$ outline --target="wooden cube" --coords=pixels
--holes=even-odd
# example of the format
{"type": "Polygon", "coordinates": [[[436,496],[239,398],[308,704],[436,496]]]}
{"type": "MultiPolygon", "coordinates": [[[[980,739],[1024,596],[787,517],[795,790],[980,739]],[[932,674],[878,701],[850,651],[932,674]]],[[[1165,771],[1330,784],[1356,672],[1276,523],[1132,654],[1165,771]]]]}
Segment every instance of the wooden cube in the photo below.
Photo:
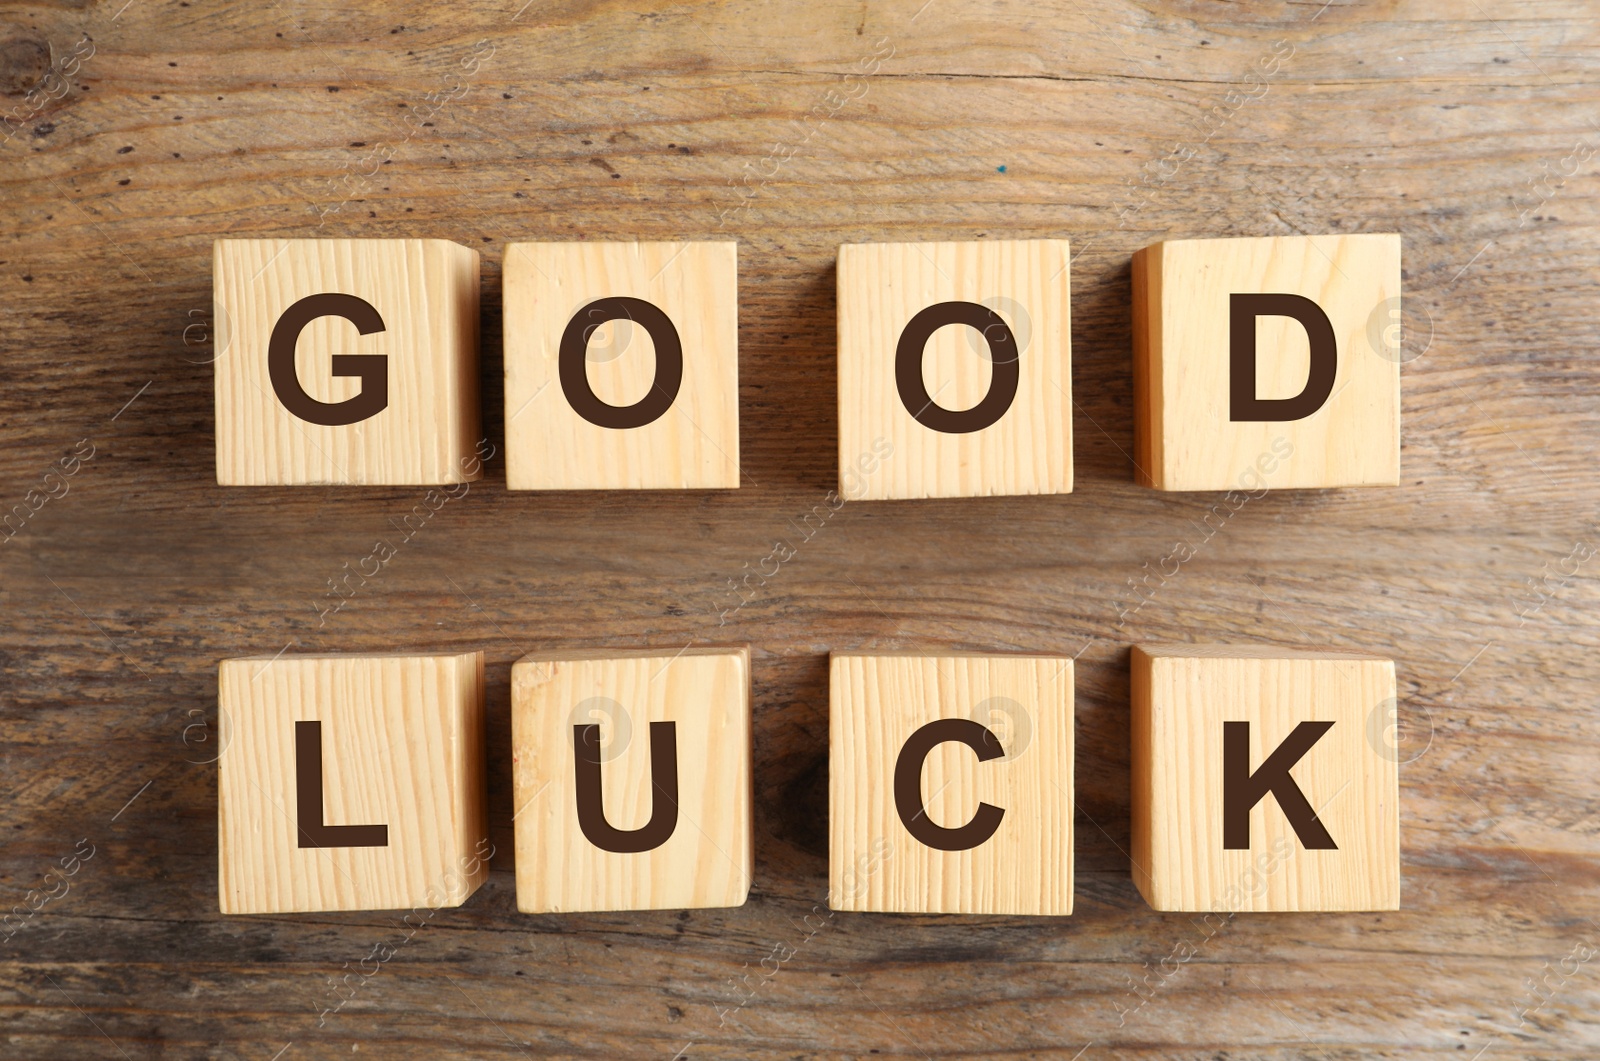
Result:
{"type": "Polygon", "coordinates": [[[977,914],[1071,914],[1073,905],[1073,662],[1068,656],[893,654],[833,654],[830,669],[830,906],[837,910],[977,914]]]}
{"type": "Polygon", "coordinates": [[[655,243],[519,243],[507,247],[504,274],[504,322],[507,482],[510,489],[596,489],[737,488],[740,480],[737,342],[737,244],[732,241],[655,243]]]}
{"type": "Polygon", "coordinates": [[[1153,909],[1169,911],[1363,911],[1399,909],[1398,758],[1383,734],[1396,692],[1393,662],[1355,653],[1239,646],[1173,645],[1132,649],[1132,858],[1135,883],[1153,909]]]}
{"type": "Polygon", "coordinates": [[[1070,250],[1067,240],[859,244],[840,247],[838,262],[839,495],[846,500],[1068,493],[1073,487],[1069,279],[1070,250]]]}
{"type": "Polygon", "coordinates": [[[512,675],[513,786],[518,910],[529,913],[727,907],[741,905],[747,897],[753,869],[749,647],[705,648],[657,651],[548,652],[528,655],[514,665],[512,675]]]}
{"type": "Polygon", "coordinates": [[[280,655],[223,660],[219,670],[219,701],[228,740],[219,760],[219,893],[223,914],[459,907],[487,877],[492,848],[487,839],[483,653],[453,655],[280,655]]]}
{"type": "Polygon", "coordinates": [[[1165,490],[1214,490],[1397,485],[1400,473],[1400,362],[1382,335],[1398,312],[1401,283],[1401,241],[1398,235],[1360,235],[1181,240],[1156,243],[1133,256],[1133,280],[1136,414],[1135,463],[1139,483],[1165,490]]]}
{"type": "Polygon", "coordinates": [[[432,485],[472,481],[482,474],[474,449],[481,437],[478,376],[479,256],[476,250],[437,239],[221,239],[214,243],[216,456],[219,485],[383,484],[432,485]]]}

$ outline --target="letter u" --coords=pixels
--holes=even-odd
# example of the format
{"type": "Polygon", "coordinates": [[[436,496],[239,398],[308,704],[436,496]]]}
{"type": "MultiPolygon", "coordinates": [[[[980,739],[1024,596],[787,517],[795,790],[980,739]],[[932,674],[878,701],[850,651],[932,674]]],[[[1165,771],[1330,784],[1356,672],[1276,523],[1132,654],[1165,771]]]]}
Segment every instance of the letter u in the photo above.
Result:
{"type": "Polygon", "coordinates": [[[578,822],[585,837],[598,848],[615,853],[640,853],[659,847],[669,839],[675,830],[678,817],[678,772],[676,758],[675,722],[652,722],[649,726],[652,791],[651,817],[645,826],[630,830],[617,829],[608,823],[603,809],[600,737],[600,726],[596,724],[574,725],[574,760],[578,822]]]}

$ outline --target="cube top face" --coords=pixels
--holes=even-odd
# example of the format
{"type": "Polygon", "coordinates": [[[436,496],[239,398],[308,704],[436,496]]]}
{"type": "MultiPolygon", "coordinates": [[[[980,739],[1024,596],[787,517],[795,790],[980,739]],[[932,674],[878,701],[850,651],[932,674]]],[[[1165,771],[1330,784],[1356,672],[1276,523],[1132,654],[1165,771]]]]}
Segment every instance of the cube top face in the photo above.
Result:
{"type": "Polygon", "coordinates": [[[216,321],[215,400],[218,483],[224,485],[376,484],[431,485],[469,481],[480,477],[474,449],[481,436],[478,376],[479,252],[448,241],[427,239],[222,239],[214,243],[214,293],[216,321]]]}
{"type": "Polygon", "coordinates": [[[830,663],[830,906],[838,910],[980,914],[1071,914],[1073,899],[1073,663],[1069,657],[1005,655],[832,655],[830,663]]]}
{"type": "Polygon", "coordinates": [[[513,781],[518,910],[528,913],[729,907],[745,902],[753,872],[752,793],[748,647],[543,653],[521,659],[512,670],[513,781]]]}
{"type": "Polygon", "coordinates": [[[1072,490],[1072,422],[1070,333],[1070,248],[1067,240],[859,244],[840,247],[838,267],[839,494],[849,500],[1067,493],[1072,490]]]}
{"type": "Polygon", "coordinates": [[[1398,485],[1400,453],[1400,354],[1392,336],[1400,318],[1401,237],[1389,234],[1189,240],[1160,242],[1136,253],[1133,264],[1137,473],[1140,483],[1169,491],[1398,485]]]}
{"type": "Polygon", "coordinates": [[[1396,698],[1393,662],[1362,654],[1249,647],[1179,645],[1135,647],[1132,651],[1133,858],[1135,883],[1154,909],[1176,911],[1354,911],[1399,909],[1398,759],[1384,734],[1396,698]]]}
{"type": "Polygon", "coordinates": [[[737,243],[730,242],[522,243],[507,247],[504,274],[505,377],[508,488],[514,489],[675,489],[736,488],[739,484],[737,325],[737,243]]]}
{"type": "Polygon", "coordinates": [[[487,878],[489,854],[484,763],[484,662],[482,652],[458,655],[290,656],[231,659],[220,663],[219,700],[226,743],[219,760],[219,886],[221,910],[226,914],[457,907],[487,878]]]}

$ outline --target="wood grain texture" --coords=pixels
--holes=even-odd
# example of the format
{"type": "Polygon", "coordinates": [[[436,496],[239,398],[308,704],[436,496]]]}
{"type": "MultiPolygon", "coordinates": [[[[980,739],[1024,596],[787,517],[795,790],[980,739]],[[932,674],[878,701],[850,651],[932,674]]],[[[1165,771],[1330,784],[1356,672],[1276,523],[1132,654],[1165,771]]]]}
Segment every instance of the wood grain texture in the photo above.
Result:
{"type": "MultiPolygon", "coordinates": [[[[1404,321],[1401,306],[1401,238],[1391,233],[1325,236],[1240,238],[1165,241],[1140,250],[1133,258],[1136,456],[1141,484],[1167,490],[1212,490],[1399,485],[1401,444],[1400,367],[1405,352],[1397,337],[1404,321]],[[1325,398],[1307,417],[1284,414],[1277,420],[1235,419],[1230,399],[1230,295],[1235,294],[1289,294],[1311,300],[1331,325],[1336,368],[1325,398]]],[[[1262,315],[1255,320],[1255,396],[1264,401],[1287,400],[1313,389],[1308,326],[1290,316],[1262,315]]]]}
{"type": "Polygon", "coordinates": [[[838,294],[839,493],[852,500],[1066,493],[1072,490],[1070,242],[1061,239],[957,242],[851,244],[839,247],[838,294]],[[1005,326],[1015,350],[996,349],[981,330],[960,323],[938,327],[924,343],[920,377],[928,400],[917,397],[911,409],[897,385],[897,349],[907,325],[924,309],[953,301],[973,303],[992,312],[1005,326]],[[949,431],[921,422],[927,412],[976,410],[997,386],[997,362],[1014,362],[1015,385],[995,394],[1013,396],[998,418],[979,430],[949,431]]]}
{"type": "Polygon", "coordinates": [[[1401,895],[1397,752],[1387,730],[1395,708],[1394,662],[1351,654],[1252,646],[1150,645],[1131,649],[1131,860],[1135,885],[1155,909],[1167,911],[1370,911],[1399,909],[1401,895]],[[1289,776],[1337,848],[1310,850],[1312,841],[1298,833],[1273,792],[1250,808],[1248,847],[1225,850],[1223,725],[1230,721],[1248,723],[1249,770],[1253,775],[1303,722],[1332,723],[1289,770],[1289,776]]]}
{"type": "Polygon", "coordinates": [[[753,869],[749,651],[748,647],[599,653],[541,652],[522,657],[512,668],[512,770],[515,807],[517,906],[524,914],[735,907],[747,900],[753,869]],[[617,830],[647,830],[659,812],[669,816],[671,834],[647,851],[603,851],[579,824],[574,726],[600,726],[600,802],[606,824],[617,830]],[[658,800],[654,795],[662,770],[653,753],[653,725],[673,725],[675,790],[658,800]]]}
{"type": "Polygon", "coordinates": [[[834,654],[830,664],[829,819],[829,905],[836,910],[925,913],[1067,915],[1073,910],[1073,669],[1070,657],[904,654],[884,655],[834,654]],[[999,745],[980,763],[976,749],[956,740],[937,744],[921,762],[919,790],[926,818],[941,829],[958,830],[974,820],[984,803],[1002,812],[990,836],[974,845],[941,850],[922,842],[909,830],[894,790],[898,764],[907,741],[931,722],[962,719],[986,728],[999,745]]]}
{"type": "Polygon", "coordinates": [[[228,743],[219,760],[218,847],[220,905],[223,914],[270,914],[348,910],[434,909],[459,906],[487,879],[486,826],[484,735],[484,658],[482,653],[426,656],[264,656],[224,660],[219,668],[219,709],[228,743]],[[366,846],[307,846],[298,794],[297,722],[319,722],[322,775],[321,825],[385,827],[385,844],[366,846]]]}
{"type": "Polygon", "coordinates": [[[223,485],[429,485],[461,483],[479,478],[474,449],[481,437],[478,370],[479,252],[442,239],[218,239],[214,249],[214,348],[217,482],[223,485]],[[269,377],[268,346],[283,313],[303,298],[332,293],[356,296],[378,312],[382,327],[364,336],[342,316],[323,316],[306,324],[295,343],[295,370],[300,386],[312,402],[337,405],[363,395],[372,384],[348,374],[333,374],[336,355],[383,357],[385,406],[379,411],[352,424],[324,425],[291,413],[269,377]]]}
{"type": "Polygon", "coordinates": [[[1580,544],[1597,545],[1600,365],[1593,268],[1600,257],[1600,24],[1581,0],[1212,3],[1208,0],[836,3],[484,6],[101,3],[3,8],[0,153],[1,508],[31,513],[0,551],[1,910],[57,888],[45,870],[79,849],[96,853],[0,947],[0,1052],[25,1058],[507,1058],[1046,1058],[1056,1061],[1591,1059],[1600,1051],[1600,975],[1568,956],[1596,942],[1600,868],[1600,586],[1580,544]],[[482,251],[484,434],[503,451],[503,266],[510,241],[739,240],[741,482],[736,492],[523,493],[504,490],[503,459],[399,541],[423,488],[222,489],[215,485],[210,259],[214,238],[445,238],[482,251]],[[1129,644],[1197,641],[1339,646],[1394,658],[1400,699],[1403,908],[1397,913],[1237,916],[1208,936],[1192,915],[1151,911],[1130,879],[1129,644]],[[227,918],[216,911],[216,662],[288,651],[486,652],[491,874],[477,894],[414,933],[393,913],[227,918]],[[1336,232],[1401,233],[1410,358],[1402,366],[1402,487],[1267,493],[1232,511],[1219,495],[1154,492],[1135,483],[1129,262],[1157,240],[1336,232]],[[1076,658],[1076,898],[1071,918],[827,913],[827,656],[832,651],[1060,652],[1076,658]],[[750,901],[736,909],[530,916],[515,910],[509,667],[531,648],[623,648],[751,643],[755,866],[750,901]],[[828,507],[837,482],[836,258],[843,242],[1072,239],[1074,494],[828,507]],[[399,550],[333,614],[327,581],[359,569],[380,537],[399,550]],[[26,100],[52,55],[77,64],[69,93],[26,100]]]}
{"type": "Polygon", "coordinates": [[[738,317],[737,242],[521,243],[508,246],[505,269],[505,402],[508,486],[513,489],[642,489],[737,488],[739,484],[738,317]],[[597,424],[574,408],[557,367],[563,336],[575,319],[593,329],[586,346],[585,373],[593,398],[608,407],[657,413],[649,422],[626,429],[597,424]],[[629,318],[613,319],[594,307],[598,299],[640,299],[662,312],[678,346],[679,372],[669,377],[648,327],[629,318]]]}

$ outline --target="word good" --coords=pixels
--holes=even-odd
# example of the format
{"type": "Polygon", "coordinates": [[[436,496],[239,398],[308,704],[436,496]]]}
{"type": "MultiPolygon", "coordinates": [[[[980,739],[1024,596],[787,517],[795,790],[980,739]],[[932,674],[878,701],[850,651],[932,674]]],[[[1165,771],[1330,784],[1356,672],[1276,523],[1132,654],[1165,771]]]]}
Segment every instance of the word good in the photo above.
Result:
{"type": "MultiPolygon", "coordinates": [[[[1399,235],[1341,235],[1168,241],[1142,249],[1132,259],[1136,469],[1141,484],[1164,490],[1232,489],[1287,442],[1272,487],[1397,485],[1400,447],[1399,235]]],[[[222,485],[346,484],[437,485],[466,482],[479,432],[479,253],[448,241],[415,239],[221,240],[215,242],[217,474],[222,485]]],[[[838,463],[841,497],[872,499],[1068,493],[1073,484],[1069,243],[1065,239],[843,245],[838,255],[838,463]],[[873,477],[857,477],[859,461],[882,443],[895,454],[873,477]]],[[[504,261],[505,446],[509,489],[733,489],[740,485],[736,243],[511,243],[504,261]]]]}

